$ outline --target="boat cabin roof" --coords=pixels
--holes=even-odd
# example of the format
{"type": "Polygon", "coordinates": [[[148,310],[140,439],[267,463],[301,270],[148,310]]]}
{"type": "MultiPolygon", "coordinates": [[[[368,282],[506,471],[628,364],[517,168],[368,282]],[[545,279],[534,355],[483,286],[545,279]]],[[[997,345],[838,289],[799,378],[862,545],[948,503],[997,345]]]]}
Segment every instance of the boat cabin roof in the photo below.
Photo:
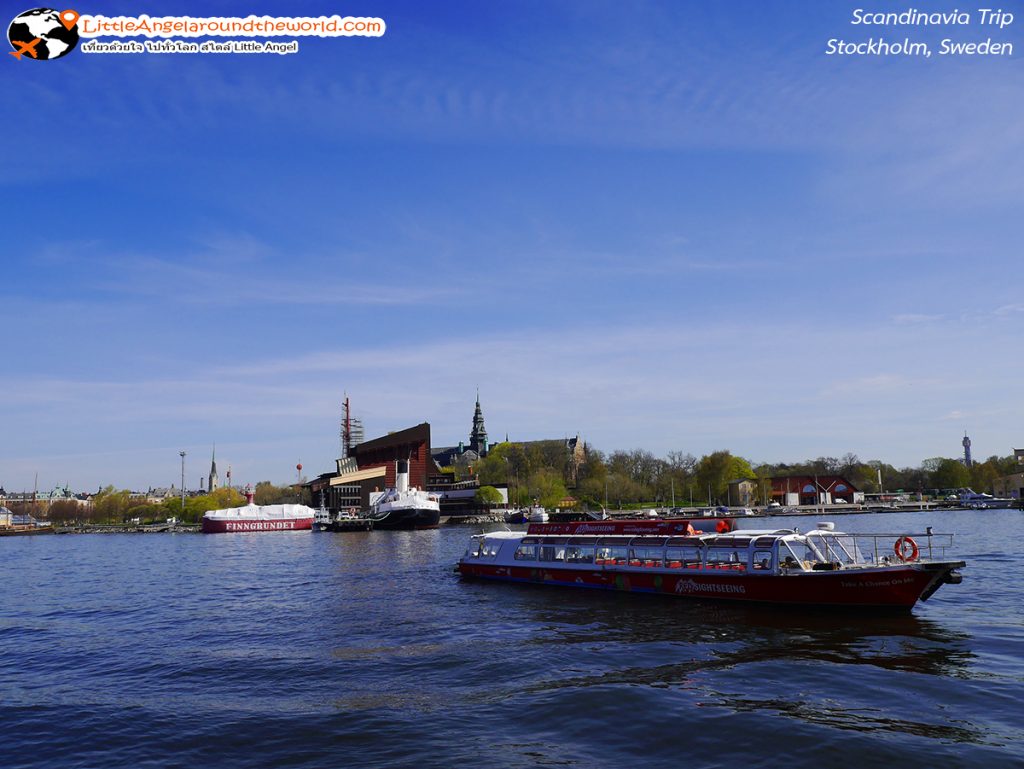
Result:
{"type": "Polygon", "coordinates": [[[645,547],[715,547],[746,548],[752,545],[756,548],[770,547],[776,540],[789,541],[818,536],[851,536],[844,533],[828,529],[816,529],[802,533],[793,529],[745,529],[723,533],[711,533],[680,536],[658,536],[622,534],[606,534],[598,536],[591,536],[568,534],[532,534],[528,532],[502,530],[475,535],[473,537],[501,540],[516,540],[526,544],[588,545],[645,547]]]}

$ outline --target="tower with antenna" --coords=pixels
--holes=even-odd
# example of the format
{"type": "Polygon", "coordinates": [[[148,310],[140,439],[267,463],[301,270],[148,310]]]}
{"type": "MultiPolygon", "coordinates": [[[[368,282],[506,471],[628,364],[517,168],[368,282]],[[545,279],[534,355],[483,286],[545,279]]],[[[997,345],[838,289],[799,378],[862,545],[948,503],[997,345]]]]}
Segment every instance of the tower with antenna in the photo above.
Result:
{"type": "Polygon", "coordinates": [[[364,431],[361,419],[352,417],[349,398],[345,392],[343,404],[340,428],[340,455],[342,459],[350,457],[355,446],[364,441],[364,431]]]}
{"type": "Polygon", "coordinates": [[[967,434],[966,430],[962,441],[962,445],[964,450],[964,465],[968,468],[972,468],[971,445],[971,441],[967,434]]]}

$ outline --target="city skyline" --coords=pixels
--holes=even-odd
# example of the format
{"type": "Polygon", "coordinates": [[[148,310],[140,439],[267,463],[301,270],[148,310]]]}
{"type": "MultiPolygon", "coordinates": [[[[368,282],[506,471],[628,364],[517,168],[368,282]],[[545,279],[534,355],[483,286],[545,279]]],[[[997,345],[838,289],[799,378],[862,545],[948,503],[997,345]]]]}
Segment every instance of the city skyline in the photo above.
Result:
{"type": "MultiPolygon", "coordinates": [[[[312,477],[336,459],[341,399],[347,390],[370,438],[428,420],[440,446],[467,436],[477,385],[491,435],[526,440],[577,434],[601,450],[731,451],[757,462],[792,462],[849,452],[904,467],[934,456],[954,457],[966,429],[976,458],[1008,454],[1022,442],[1020,327],[1024,309],[1014,277],[1023,225],[1017,213],[1024,185],[1024,74],[1011,58],[826,57],[828,38],[858,36],[845,2],[609,3],[597,1],[506,4],[357,2],[340,10],[386,20],[383,38],[302,39],[294,56],[70,54],[54,62],[5,61],[0,76],[7,91],[33,107],[0,128],[8,152],[0,158],[9,238],[0,308],[7,367],[0,388],[0,482],[10,491],[31,488],[34,475],[77,487],[167,485],[180,474],[178,451],[199,457],[215,441],[239,482],[288,481],[300,461],[312,477]]],[[[149,14],[227,14],[230,3],[149,4],[149,14]]],[[[318,4],[269,2],[261,13],[320,15],[318,4]]],[[[101,1],[90,13],[140,13],[133,3],[101,1]]],[[[922,27],[911,34],[929,41],[952,32],[922,27]]],[[[1016,24],[994,35],[1020,43],[1016,24]]]]}

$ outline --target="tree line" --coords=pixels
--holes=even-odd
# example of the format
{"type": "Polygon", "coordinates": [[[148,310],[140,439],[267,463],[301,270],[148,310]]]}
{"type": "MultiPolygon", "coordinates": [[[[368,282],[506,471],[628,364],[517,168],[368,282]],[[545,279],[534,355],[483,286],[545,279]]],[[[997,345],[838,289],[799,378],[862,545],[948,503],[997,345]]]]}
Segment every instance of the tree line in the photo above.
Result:
{"type": "Polygon", "coordinates": [[[968,487],[978,491],[991,491],[995,479],[1021,471],[1014,456],[992,456],[967,468],[961,460],[941,457],[925,460],[920,466],[899,468],[878,460],[861,461],[853,452],[840,457],[820,457],[796,463],[753,463],[724,449],[699,457],[675,450],[660,458],[645,449],[622,450],[606,453],[587,446],[585,463],[576,470],[575,485],[571,483],[573,473],[563,441],[542,441],[529,444],[499,444],[471,468],[482,484],[509,484],[511,504],[524,506],[535,500],[550,508],[569,495],[588,508],[646,506],[728,504],[728,483],[739,479],[755,481],[759,502],[769,502],[770,478],[797,475],[841,475],[861,491],[869,493],[898,492],[931,494],[968,487]]]}
{"type": "MultiPolygon", "coordinates": [[[[840,457],[821,457],[797,463],[755,464],[724,449],[699,457],[677,450],[659,458],[643,448],[606,453],[587,446],[583,464],[574,468],[563,441],[553,440],[525,444],[503,443],[494,446],[485,458],[447,468],[459,478],[476,477],[482,485],[508,485],[510,504],[523,507],[535,502],[552,509],[569,496],[589,509],[677,505],[682,506],[728,504],[728,483],[743,479],[755,481],[759,502],[767,502],[772,477],[799,475],[842,475],[863,493],[898,492],[933,494],[965,487],[991,492],[995,479],[1021,471],[1014,456],[992,456],[967,468],[959,459],[937,457],[925,460],[919,467],[898,468],[878,460],[862,461],[852,452],[840,457]]],[[[208,494],[186,497],[183,511],[180,496],[153,503],[133,497],[129,491],[108,486],[94,495],[91,505],[82,505],[72,500],[10,504],[13,513],[31,513],[57,524],[88,523],[122,524],[137,519],[143,523],[161,522],[172,516],[187,523],[198,523],[205,511],[241,506],[245,500],[236,488],[222,488],[208,494]]],[[[255,504],[311,503],[308,490],[261,480],[253,489],[255,504]]]]}

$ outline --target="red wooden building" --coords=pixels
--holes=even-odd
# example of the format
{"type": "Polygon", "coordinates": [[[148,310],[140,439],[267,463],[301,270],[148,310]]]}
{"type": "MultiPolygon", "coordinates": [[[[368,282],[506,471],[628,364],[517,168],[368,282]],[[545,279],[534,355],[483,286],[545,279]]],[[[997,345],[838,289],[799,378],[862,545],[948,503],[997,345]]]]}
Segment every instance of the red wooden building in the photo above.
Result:
{"type": "Polygon", "coordinates": [[[793,475],[771,478],[773,500],[785,505],[806,505],[829,504],[838,502],[853,503],[863,501],[863,493],[844,477],[836,475],[793,475]]]}

